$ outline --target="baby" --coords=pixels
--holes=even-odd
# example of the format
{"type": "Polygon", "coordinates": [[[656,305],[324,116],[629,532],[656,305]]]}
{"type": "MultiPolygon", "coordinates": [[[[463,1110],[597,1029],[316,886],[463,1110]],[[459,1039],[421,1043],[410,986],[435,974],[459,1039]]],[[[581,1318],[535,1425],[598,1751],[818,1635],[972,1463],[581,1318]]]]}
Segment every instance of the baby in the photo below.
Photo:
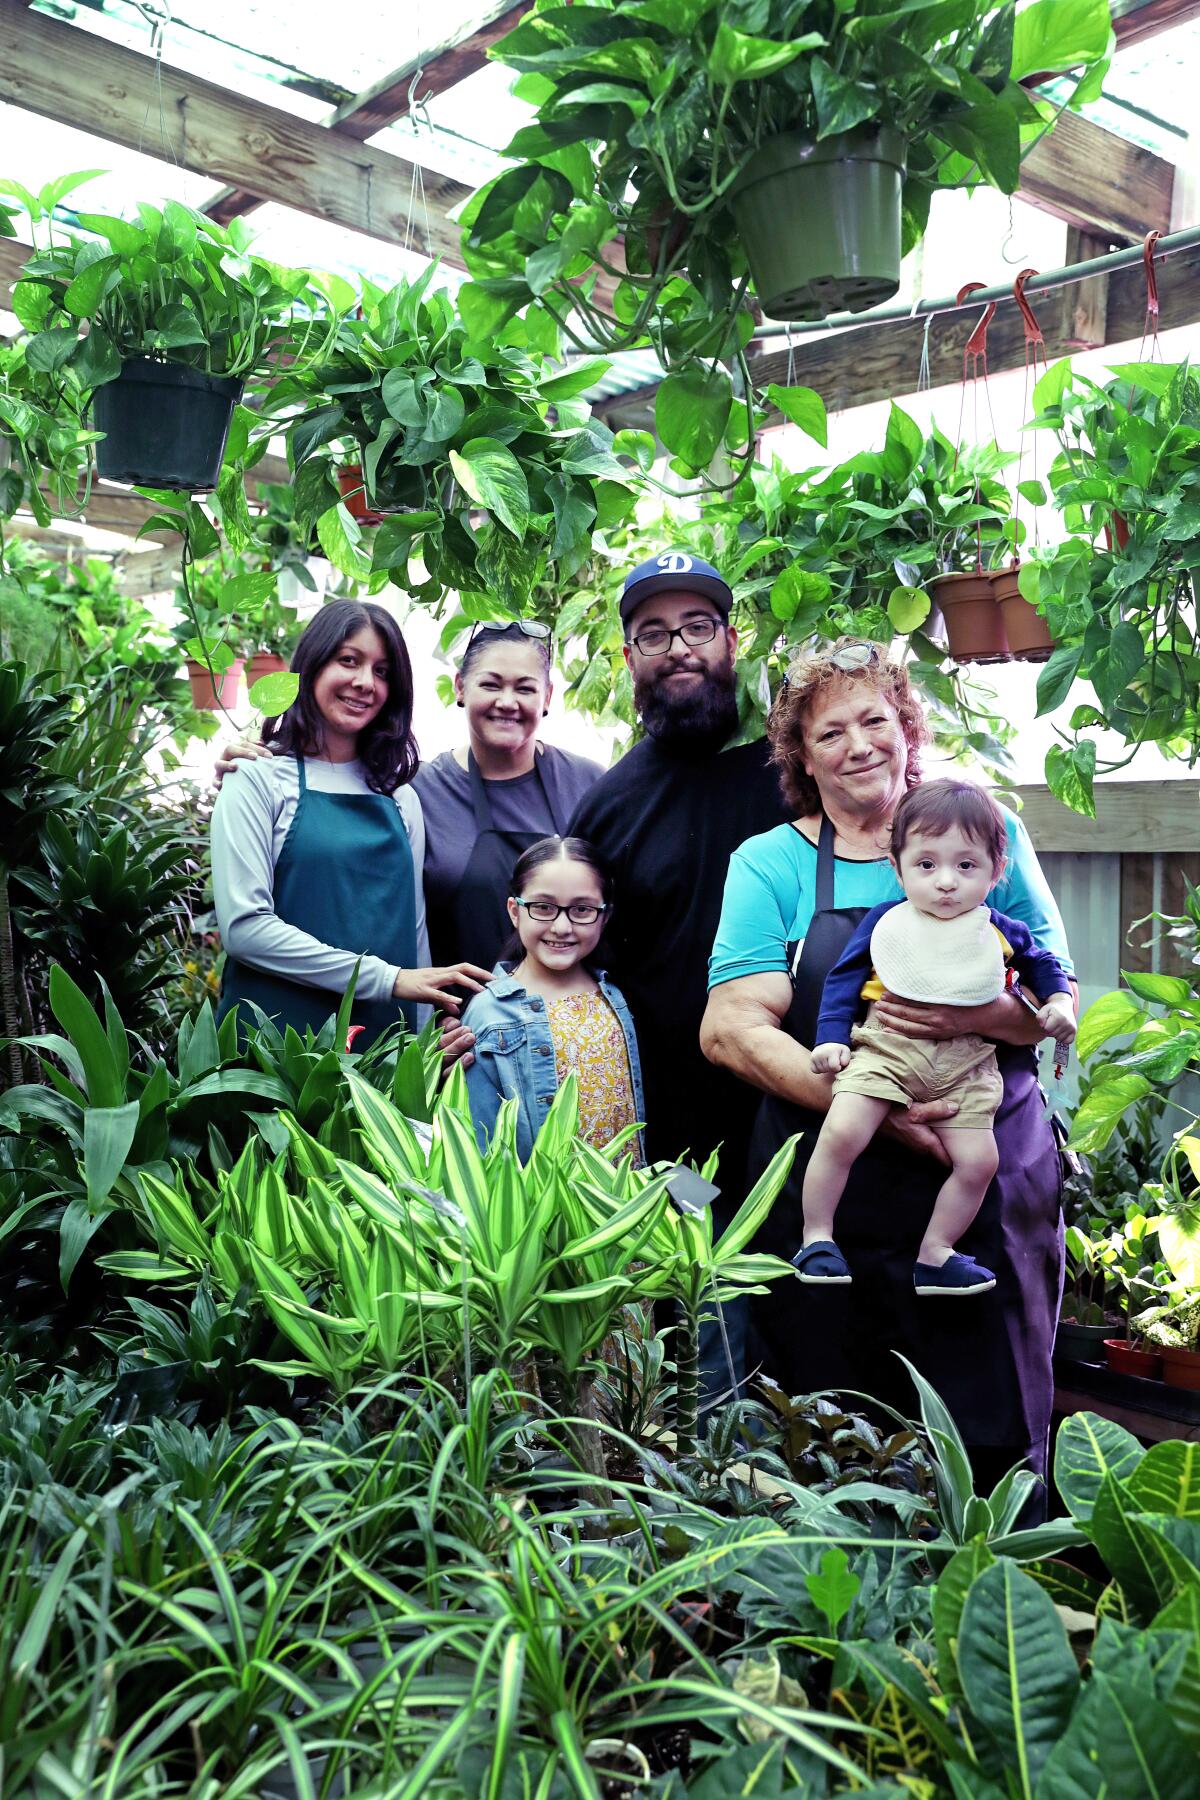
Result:
{"type": "Polygon", "coordinates": [[[868,910],[825,982],[812,1060],[813,1072],[836,1074],[831,1104],[807,1169],[803,1186],[804,1244],[793,1260],[802,1282],[849,1284],[852,1272],[833,1239],[835,1216],[852,1164],[869,1143],[893,1106],[952,1097],[959,1102],[957,1114],[934,1125],[952,1166],[937,1198],[914,1266],[917,1295],[975,1295],[995,1287],[994,1273],[954,1248],[977,1214],[999,1163],[992,1123],[1004,1090],[993,1043],[973,1033],[942,1041],[911,1038],[877,1024],[870,1004],[864,1025],[854,1024],[861,997],[871,1003],[886,993],[912,1001],[974,1007],[988,1003],[1005,991],[1008,964],[1040,1002],[1037,1019],[1042,1031],[1065,1047],[1077,1033],[1067,974],[1054,956],[1038,947],[1024,923],[993,911],[983,902],[1004,867],[1007,837],[1003,812],[983,790],[969,783],[938,779],[909,791],[894,814],[890,857],[907,898],[868,910]]]}

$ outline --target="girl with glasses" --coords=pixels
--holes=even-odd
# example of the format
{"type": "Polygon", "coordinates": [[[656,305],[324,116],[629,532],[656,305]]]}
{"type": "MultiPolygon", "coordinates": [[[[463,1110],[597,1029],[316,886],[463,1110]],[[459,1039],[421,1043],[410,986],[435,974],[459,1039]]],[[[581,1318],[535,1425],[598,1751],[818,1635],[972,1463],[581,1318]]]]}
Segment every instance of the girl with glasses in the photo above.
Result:
{"type": "Polygon", "coordinates": [[[504,1100],[517,1102],[516,1146],[524,1162],[561,1083],[574,1072],[579,1088],[579,1135],[601,1149],[619,1139],[642,1162],[639,1126],[644,1120],[641,1073],[633,1024],[624,998],[592,960],[611,910],[612,880],[593,845],[577,837],[547,837],[525,851],[513,870],[507,907],[515,932],[488,988],[469,1003],[462,1025],[475,1034],[474,1059],[466,1072],[473,1119],[482,1148],[487,1146],[504,1100]]]}

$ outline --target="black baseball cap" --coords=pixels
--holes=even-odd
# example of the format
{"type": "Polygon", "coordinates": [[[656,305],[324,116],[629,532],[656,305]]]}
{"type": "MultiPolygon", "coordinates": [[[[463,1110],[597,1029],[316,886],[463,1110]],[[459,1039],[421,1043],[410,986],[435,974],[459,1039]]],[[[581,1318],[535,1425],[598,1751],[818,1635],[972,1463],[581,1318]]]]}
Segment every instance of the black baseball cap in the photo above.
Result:
{"type": "Polygon", "coordinates": [[[685,550],[672,550],[651,558],[634,568],[625,578],[620,599],[620,618],[625,625],[635,610],[652,595],[666,591],[693,592],[711,600],[724,619],[728,619],[733,601],[732,591],[714,566],[685,550]]]}

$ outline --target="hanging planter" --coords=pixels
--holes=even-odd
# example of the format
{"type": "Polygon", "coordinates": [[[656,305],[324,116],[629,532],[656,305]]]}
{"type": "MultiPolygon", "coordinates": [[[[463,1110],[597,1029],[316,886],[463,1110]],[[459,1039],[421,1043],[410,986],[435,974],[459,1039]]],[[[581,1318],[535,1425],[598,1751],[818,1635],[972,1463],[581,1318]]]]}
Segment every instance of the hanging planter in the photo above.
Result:
{"type": "Polygon", "coordinates": [[[287,663],[284,657],[276,653],[259,651],[253,654],[247,661],[245,667],[245,676],[247,687],[251,689],[256,681],[266,676],[286,672],[287,663]]]}
{"type": "Polygon", "coordinates": [[[239,685],[243,675],[243,661],[237,658],[224,671],[218,671],[215,679],[208,665],[189,658],[187,664],[193,706],[200,711],[231,710],[236,703],[239,685]]]}
{"type": "Polygon", "coordinates": [[[786,132],[769,140],[751,158],[733,190],[729,205],[762,308],[767,317],[790,321],[818,320],[840,310],[861,311],[888,300],[898,291],[901,254],[901,200],[908,145],[895,129],[863,127],[818,141],[800,132],[786,132]]]}
{"type": "Polygon", "coordinates": [[[1161,1378],[1163,1367],[1162,1352],[1157,1349],[1136,1345],[1125,1339],[1106,1338],[1103,1343],[1108,1367],[1115,1372],[1151,1379],[1161,1378]]]}
{"type": "Polygon", "coordinates": [[[1009,653],[1003,616],[994,594],[991,580],[987,574],[955,572],[938,576],[925,583],[930,597],[941,610],[945,623],[950,655],[958,662],[994,662],[1007,660],[1009,653]]]}
{"type": "Polygon", "coordinates": [[[337,470],[337,480],[341,498],[352,518],[366,526],[377,526],[383,523],[385,514],[368,505],[362,464],[355,463],[341,466],[337,470]]]}
{"type": "Polygon", "coordinates": [[[1009,652],[1021,661],[1045,662],[1056,647],[1042,614],[1019,592],[1019,568],[991,571],[989,576],[993,597],[1002,619],[1002,630],[1009,652]]]}
{"type": "Polygon", "coordinates": [[[97,473],[104,479],[190,493],[212,491],[217,485],[233,409],[242,395],[243,384],[236,379],[207,373],[185,365],[138,357],[124,361],[119,377],[95,389],[92,408],[95,429],[106,434],[96,449],[97,473]]]}

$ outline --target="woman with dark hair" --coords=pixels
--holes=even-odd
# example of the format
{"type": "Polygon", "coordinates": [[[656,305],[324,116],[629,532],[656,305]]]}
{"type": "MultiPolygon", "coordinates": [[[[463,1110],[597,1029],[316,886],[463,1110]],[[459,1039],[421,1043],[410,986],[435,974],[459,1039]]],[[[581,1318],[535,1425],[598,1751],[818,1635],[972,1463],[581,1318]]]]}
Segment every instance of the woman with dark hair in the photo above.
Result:
{"type": "Polygon", "coordinates": [[[463,1023],[475,1036],[475,1054],[466,1071],[472,1117],[481,1146],[485,1149],[505,1100],[517,1102],[516,1145],[519,1157],[526,1160],[560,1085],[573,1072],[578,1084],[578,1133],[599,1148],[618,1140],[643,1160],[637,1127],[645,1119],[636,1035],[624,997],[591,962],[611,909],[612,879],[594,846],[581,838],[553,836],[535,843],[522,854],[511,874],[507,907],[514,934],[488,988],[470,1001],[463,1023]]]}
{"type": "Polygon", "coordinates": [[[211,820],[214,905],[226,955],[218,1017],[241,1004],[244,1023],[256,1005],[279,1025],[318,1028],[336,1010],[358,964],[352,1022],[365,1028],[360,1050],[401,1017],[414,1025],[418,1006],[431,1004],[456,1012],[460,1002],[447,984],[478,992],[489,976],[475,966],[430,967],[422,882],[424,834],[421,806],[410,784],[419,761],[412,729],[413,682],[408,652],[394,618],[378,605],[342,600],[326,605],[303,632],[292,659],[300,690],[290,709],[263,725],[262,740],[270,754],[235,763],[235,774],[223,782],[211,820]]]}
{"type": "Polygon", "coordinates": [[[549,834],[563,834],[574,809],[602,772],[596,763],[540,742],[537,735],[552,695],[549,628],[535,621],[486,621],[473,627],[454,680],[457,705],[466,712],[468,743],[421,766],[414,783],[424,810],[427,832],[425,888],[433,956],[448,962],[466,956],[490,967],[500,955],[510,928],[506,910],[513,864],[523,851],[549,834]]]}

